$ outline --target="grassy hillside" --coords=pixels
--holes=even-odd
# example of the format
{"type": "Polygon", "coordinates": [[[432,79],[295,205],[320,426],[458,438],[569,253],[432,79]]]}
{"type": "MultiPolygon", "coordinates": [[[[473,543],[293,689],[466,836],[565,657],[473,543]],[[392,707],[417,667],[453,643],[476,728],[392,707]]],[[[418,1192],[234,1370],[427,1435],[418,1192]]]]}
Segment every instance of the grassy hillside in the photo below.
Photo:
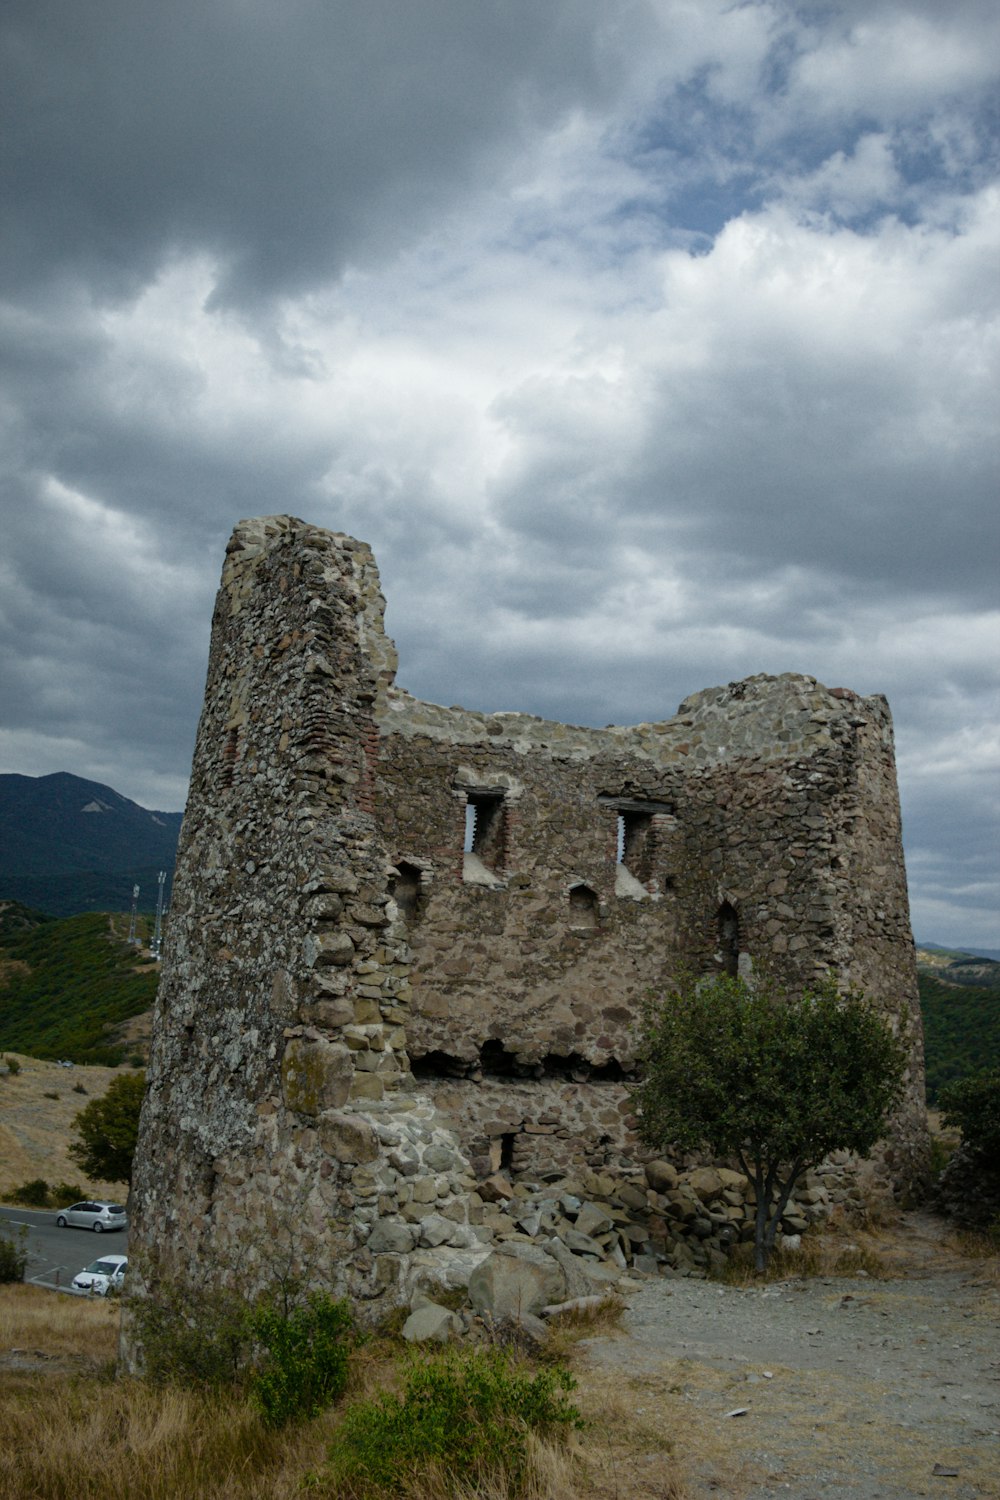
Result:
{"type": "Polygon", "coordinates": [[[0,900],[0,948],[7,941],[31,931],[42,924],[51,921],[52,917],[47,911],[34,909],[16,900],[0,900]]]}
{"type": "Polygon", "coordinates": [[[928,1102],[934,1104],[941,1086],[983,1069],[1000,1067],[1000,963],[955,951],[921,949],[917,950],[920,999],[924,1026],[928,1102]]]}
{"type": "Polygon", "coordinates": [[[157,966],[127,943],[128,917],[88,912],[59,921],[48,922],[0,937],[0,1048],[43,1058],[66,1058],[75,1062],[114,1066],[126,1059],[132,1049],[116,1034],[128,1019],[152,1008],[157,986],[157,966]]]}

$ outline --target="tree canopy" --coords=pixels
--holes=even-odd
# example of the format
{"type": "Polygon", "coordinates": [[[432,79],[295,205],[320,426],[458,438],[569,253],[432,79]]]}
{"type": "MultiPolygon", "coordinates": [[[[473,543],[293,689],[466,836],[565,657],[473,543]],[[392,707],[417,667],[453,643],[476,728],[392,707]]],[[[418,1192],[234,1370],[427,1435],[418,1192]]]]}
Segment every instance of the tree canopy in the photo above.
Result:
{"type": "Polygon", "coordinates": [[[994,1177],[1000,1178],[1000,1067],[952,1083],[941,1090],[940,1099],[943,1121],[946,1125],[961,1128],[964,1146],[971,1156],[994,1177]]]}
{"type": "Polygon", "coordinates": [[[831,981],[794,998],[766,981],[719,977],[682,984],[648,1008],[645,1027],[643,1079],[632,1094],[643,1139],[657,1148],[699,1149],[718,1157],[735,1157],[754,1185],[757,1198],[755,1241],[757,1270],[763,1270],[773,1248],[779,1222],[795,1184],[805,1171],[837,1148],[867,1154],[884,1130],[888,1113],[901,1096],[906,1052],[887,1024],[858,992],[840,995],[831,981]]]}
{"type": "Polygon", "coordinates": [[[137,1140],[140,1111],[145,1088],[145,1072],[122,1074],[114,1079],[105,1094],[91,1101],[77,1114],[74,1123],[80,1139],[70,1147],[69,1155],[89,1176],[100,1180],[130,1182],[133,1158],[137,1140]]]}

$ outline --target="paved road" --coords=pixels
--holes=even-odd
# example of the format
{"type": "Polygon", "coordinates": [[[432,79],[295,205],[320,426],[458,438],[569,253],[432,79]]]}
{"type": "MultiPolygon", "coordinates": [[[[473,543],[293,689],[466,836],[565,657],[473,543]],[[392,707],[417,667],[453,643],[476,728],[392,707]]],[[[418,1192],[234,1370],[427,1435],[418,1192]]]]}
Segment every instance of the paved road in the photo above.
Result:
{"type": "Polygon", "coordinates": [[[128,1229],[99,1234],[87,1230],[57,1227],[55,1212],[0,1206],[0,1225],[27,1226],[29,1259],[24,1281],[58,1290],[69,1291],[72,1279],[77,1273],[103,1254],[127,1253],[128,1229]]]}

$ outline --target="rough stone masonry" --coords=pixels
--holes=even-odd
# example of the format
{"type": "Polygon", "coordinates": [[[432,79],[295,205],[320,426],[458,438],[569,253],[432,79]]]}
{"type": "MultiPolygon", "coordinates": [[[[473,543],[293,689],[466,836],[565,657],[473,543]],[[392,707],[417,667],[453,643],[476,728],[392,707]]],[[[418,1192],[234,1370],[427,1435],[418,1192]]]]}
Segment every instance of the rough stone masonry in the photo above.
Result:
{"type": "MultiPolygon", "coordinates": [[[[369,547],[282,515],[241,523],[230,540],[214,616],[207,686],[178,858],[131,1206],[137,1293],[155,1275],[232,1279],[250,1293],[275,1274],[275,1255],[306,1280],[383,1308],[406,1301],[419,1281],[465,1279],[492,1244],[499,1224],[483,1180],[538,1184],[573,1175],[586,1184],[625,1182],[639,1206],[649,1186],[627,1105],[640,1003],[674,972],[771,972],[794,992],[827,972],[870,995],[910,1042],[908,1094],[877,1159],[882,1179],[901,1191],[920,1169],[925,1145],[921,1036],[888,705],[799,675],[759,676],[694,694],[665,722],[598,730],[566,726],[519,713],[479,713],[418,702],[394,686],[396,653],[383,628],[384,601],[369,547]]],[[[621,1244],[661,1253],[670,1244],[609,1215],[621,1244]]]]}

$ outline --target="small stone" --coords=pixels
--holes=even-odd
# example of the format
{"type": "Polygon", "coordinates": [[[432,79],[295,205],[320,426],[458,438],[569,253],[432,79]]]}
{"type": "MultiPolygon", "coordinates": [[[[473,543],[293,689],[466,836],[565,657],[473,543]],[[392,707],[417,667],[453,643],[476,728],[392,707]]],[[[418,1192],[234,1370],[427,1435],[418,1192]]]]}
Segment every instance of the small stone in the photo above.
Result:
{"type": "Polygon", "coordinates": [[[456,1316],[447,1309],[432,1303],[427,1303],[410,1314],[402,1328],[402,1337],[409,1342],[425,1342],[430,1341],[445,1342],[460,1331],[460,1323],[456,1316]]]}

